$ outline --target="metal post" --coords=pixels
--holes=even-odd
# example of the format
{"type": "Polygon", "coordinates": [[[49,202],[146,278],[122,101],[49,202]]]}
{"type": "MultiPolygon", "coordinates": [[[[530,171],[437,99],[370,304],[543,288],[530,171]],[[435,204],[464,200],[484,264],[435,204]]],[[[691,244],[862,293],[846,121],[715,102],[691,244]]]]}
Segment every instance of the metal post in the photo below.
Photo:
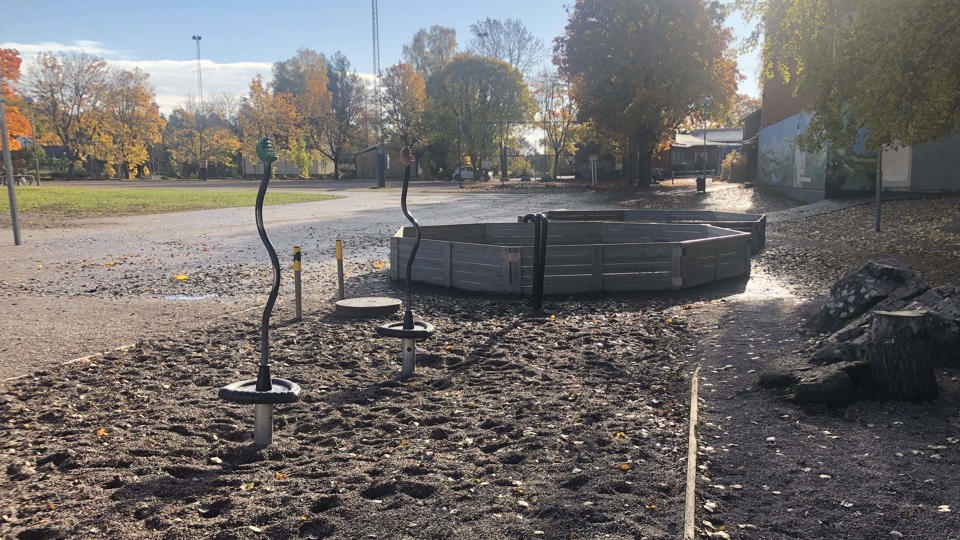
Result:
{"type": "Polygon", "coordinates": [[[264,447],[269,446],[272,442],[272,431],[273,405],[269,404],[255,404],[254,438],[254,442],[257,446],[264,447]]]}
{"type": "Polygon", "coordinates": [[[403,355],[400,377],[403,378],[408,378],[414,374],[416,365],[416,343],[415,339],[405,338],[402,339],[403,355]]]}
{"type": "MultiPolygon", "coordinates": [[[[15,245],[21,245],[18,218],[18,211],[15,191],[13,186],[14,176],[11,156],[10,153],[8,131],[6,116],[5,102],[2,91],[0,91],[0,137],[2,137],[2,151],[4,162],[6,169],[6,179],[13,232],[15,245]]],[[[2,85],[2,74],[0,74],[0,85],[2,85]]]]}
{"type": "Polygon", "coordinates": [[[302,320],[302,297],[301,274],[301,248],[298,246],[294,246],[293,251],[293,264],[295,293],[295,321],[299,321],[302,320]]]}
{"type": "Polygon", "coordinates": [[[204,119],[202,85],[200,52],[200,41],[203,37],[199,35],[193,35],[192,39],[196,42],[197,60],[198,84],[199,108],[199,151],[198,158],[199,176],[202,181],[207,179],[206,171],[207,173],[206,161],[203,154],[203,141],[204,119]]]}
{"type": "Polygon", "coordinates": [[[339,299],[341,300],[345,299],[344,278],[343,255],[343,244],[341,239],[337,239],[335,245],[335,254],[337,262],[338,290],[339,299]]]}
{"type": "Polygon", "coordinates": [[[33,149],[35,157],[35,174],[36,172],[35,181],[38,187],[40,184],[40,170],[38,149],[39,145],[37,131],[33,109],[34,101],[32,97],[27,97],[26,100],[29,106],[31,127],[33,134],[33,149]]]}
{"type": "Polygon", "coordinates": [[[457,157],[458,161],[457,168],[458,182],[459,188],[463,188],[462,163],[461,145],[462,133],[462,122],[458,122],[457,145],[457,157]]]}
{"type": "Polygon", "coordinates": [[[382,147],[376,152],[376,156],[377,188],[385,188],[385,183],[386,155],[383,151],[382,147]]]}

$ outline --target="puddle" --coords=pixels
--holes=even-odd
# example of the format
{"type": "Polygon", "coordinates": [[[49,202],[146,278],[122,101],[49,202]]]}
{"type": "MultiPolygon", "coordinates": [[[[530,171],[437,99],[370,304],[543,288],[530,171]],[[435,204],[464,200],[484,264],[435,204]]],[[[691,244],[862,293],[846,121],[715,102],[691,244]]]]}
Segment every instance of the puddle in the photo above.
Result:
{"type": "Polygon", "coordinates": [[[169,295],[164,297],[165,300],[178,301],[198,301],[210,299],[219,297],[217,294],[205,294],[193,295],[181,294],[179,295],[169,295]]]}

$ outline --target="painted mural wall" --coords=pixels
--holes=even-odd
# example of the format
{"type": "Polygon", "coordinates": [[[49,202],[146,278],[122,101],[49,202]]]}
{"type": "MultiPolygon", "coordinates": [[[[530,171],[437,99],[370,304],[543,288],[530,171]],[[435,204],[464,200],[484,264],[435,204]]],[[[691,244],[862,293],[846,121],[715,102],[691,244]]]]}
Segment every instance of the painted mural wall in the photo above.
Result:
{"type": "Polygon", "coordinates": [[[810,117],[809,113],[800,113],[789,117],[761,129],[758,138],[758,158],[757,181],[789,191],[806,198],[841,195],[845,192],[858,192],[872,189],[875,181],[876,154],[865,150],[862,136],[851,150],[834,148],[814,153],[801,150],[796,143],[796,139],[809,125],[810,117]]]}
{"type": "Polygon", "coordinates": [[[759,133],[758,150],[758,166],[757,181],[763,183],[784,188],[824,191],[826,167],[826,152],[812,153],[801,150],[796,143],[797,136],[804,131],[809,123],[809,114],[802,113],[785,119],[761,129],[759,133]]]}

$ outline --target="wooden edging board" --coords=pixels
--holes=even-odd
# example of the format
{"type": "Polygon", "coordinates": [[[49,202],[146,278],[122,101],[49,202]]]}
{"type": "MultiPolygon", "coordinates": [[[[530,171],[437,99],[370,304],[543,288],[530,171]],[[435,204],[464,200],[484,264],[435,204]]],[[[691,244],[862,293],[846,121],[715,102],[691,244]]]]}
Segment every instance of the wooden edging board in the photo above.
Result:
{"type": "Polygon", "coordinates": [[[685,497],[684,527],[683,540],[696,540],[695,522],[696,504],[695,494],[697,463],[697,451],[698,447],[696,433],[696,427],[698,420],[698,385],[700,370],[699,364],[694,371],[691,382],[691,398],[689,419],[688,446],[688,454],[685,497]]]}

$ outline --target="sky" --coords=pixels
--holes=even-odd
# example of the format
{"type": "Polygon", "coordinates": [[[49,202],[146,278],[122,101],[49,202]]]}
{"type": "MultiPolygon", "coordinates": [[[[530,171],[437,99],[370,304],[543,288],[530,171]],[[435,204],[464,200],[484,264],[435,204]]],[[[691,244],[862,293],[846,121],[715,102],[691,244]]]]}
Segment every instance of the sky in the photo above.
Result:
{"type": "MultiPolygon", "coordinates": [[[[237,0],[230,2],[219,0],[124,0],[37,0],[9,2],[0,21],[0,48],[18,48],[24,61],[21,70],[25,76],[38,52],[85,52],[99,56],[124,70],[137,67],[149,74],[161,111],[166,113],[198,94],[197,43],[191,36],[199,35],[200,68],[204,98],[220,93],[247,95],[249,81],[259,74],[269,81],[272,63],[293,57],[300,48],[308,48],[329,55],[341,50],[358,73],[373,73],[372,5],[369,0],[237,0]]],[[[466,2],[446,0],[378,0],[379,38],[382,69],[401,61],[402,46],[409,43],[417,30],[436,24],[456,29],[459,49],[465,49],[470,40],[470,25],[484,19],[519,19],[550,48],[555,37],[562,34],[567,21],[567,7],[575,0],[485,0],[466,2]]],[[[740,92],[759,97],[756,54],[740,57],[740,71],[747,78],[740,83],[740,92]]],[[[747,34],[741,21],[729,21],[737,37],[747,34]]]]}

